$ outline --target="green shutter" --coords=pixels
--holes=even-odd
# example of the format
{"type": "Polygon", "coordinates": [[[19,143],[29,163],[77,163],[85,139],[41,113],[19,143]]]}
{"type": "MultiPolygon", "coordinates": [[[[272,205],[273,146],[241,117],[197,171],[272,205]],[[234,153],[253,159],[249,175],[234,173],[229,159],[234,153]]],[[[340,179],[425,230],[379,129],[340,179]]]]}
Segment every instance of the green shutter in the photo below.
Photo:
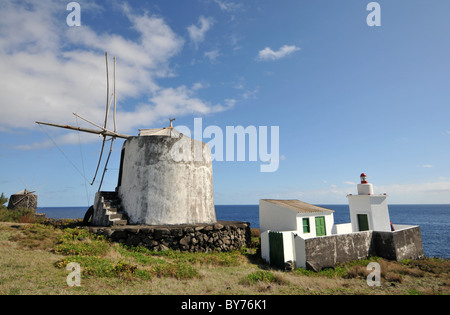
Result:
{"type": "Polygon", "coordinates": [[[369,230],[368,218],[367,214],[357,214],[358,223],[359,229],[359,231],[365,231],[369,230]]]}
{"type": "Polygon", "coordinates": [[[304,218],[302,219],[303,227],[303,233],[310,233],[310,229],[309,218],[304,218]]]}
{"type": "Polygon", "coordinates": [[[325,236],[326,234],[325,221],[325,217],[321,216],[322,217],[315,217],[316,231],[316,236],[325,236]]]}

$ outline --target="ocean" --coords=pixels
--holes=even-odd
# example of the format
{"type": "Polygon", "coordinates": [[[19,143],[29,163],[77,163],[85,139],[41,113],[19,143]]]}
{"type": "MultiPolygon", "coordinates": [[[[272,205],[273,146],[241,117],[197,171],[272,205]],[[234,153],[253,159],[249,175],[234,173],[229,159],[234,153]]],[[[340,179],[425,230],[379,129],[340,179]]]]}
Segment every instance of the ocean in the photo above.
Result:
{"type": "MultiPolygon", "coordinates": [[[[429,257],[450,258],[450,205],[436,205],[438,204],[426,205],[389,205],[390,220],[394,224],[419,225],[421,230],[424,254],[429,257]]],[[[217,220],[242,221],[249,222],[251,227],[255,228],[259,228],[259,205],[215,205],[217,220]]],[[[79,218],[83,218],[88,207],[40,207],[37,212],[46,214],[48,218],[53,218],[57,219],[68,218],[74,219],[79,218]]],[[[334,210],[334,219],[336,224],[345,223],[350,222],[349,211],[348,205],[318,205],[320,206],[334,210]]]]}

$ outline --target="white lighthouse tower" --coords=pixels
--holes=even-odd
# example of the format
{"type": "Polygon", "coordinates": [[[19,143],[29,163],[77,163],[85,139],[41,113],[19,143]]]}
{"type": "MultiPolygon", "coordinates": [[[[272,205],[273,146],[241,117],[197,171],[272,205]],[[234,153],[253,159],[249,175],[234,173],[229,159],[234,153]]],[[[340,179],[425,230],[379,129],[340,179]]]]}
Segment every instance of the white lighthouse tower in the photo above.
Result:
{"type": "Polygon", "coordinates": [[[369,230],[378,231],[391,231],[391,227],[387,202],[387,194],[374,194],[372,184],[367,182],[367,174],[363,173],[360,175],[361,181],[357,186],[358,195],[348,195],[350,216],[353,232],[369,230]]]}

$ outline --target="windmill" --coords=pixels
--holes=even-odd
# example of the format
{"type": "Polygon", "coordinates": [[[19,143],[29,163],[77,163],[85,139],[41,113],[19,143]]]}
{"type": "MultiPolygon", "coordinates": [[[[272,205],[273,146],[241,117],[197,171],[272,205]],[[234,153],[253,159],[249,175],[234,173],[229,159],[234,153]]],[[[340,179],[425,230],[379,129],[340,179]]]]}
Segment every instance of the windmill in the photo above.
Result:
{"type": "Polygon", "coordinates": [[[38,125],[45,125],[101,135],[103,137],[101,149],[96,169],[91,185],[93,185],[98,175],[105,149],[106,141],[111,141],[98,191],[95,197],[94,204],[88,210],[83,221],[87,222],[92,217],[91,224],[101,226],[132,224],[159,225],[210,223],[216,222],[216,218],[214,204],[211,149],[207,144],[185,136],[173,127],[174,118],[170,119],[170,126],[165,128],[139,129],[139,135],[134,136],[118,133],[116,121],[116,95],[115,72],[116,61],[114,57],[114,90],[110,99],[108,56],[105,52],[107,81],[107,93],[105,119],[103,125],[99,125],[73,112],[73,114],[96,127],[96,129],[71,126],[37,121],[38,125]],[[100,191],[114,143],[117,138],[127,139],[122,146],[117,188],[113,191],[100,191]],[[201,148],[200,152],[202,156],[201,162],[190,158],[194,155],[194,148],[201,148]],[[108,118],[113,105],[113,130],[107,129],[108,118]]]}
{"type": "Polygon", "coordinates": [[[15,210],[20,208],[24,208],[33,210],[35,213],[37,210],[37,202],[38,198],[36,194],[33,194],[37,191],[29,191],[26,189],[23,190],[14,194],[10,196],[8,206],[7,208],[10,210],[15,210]]]}

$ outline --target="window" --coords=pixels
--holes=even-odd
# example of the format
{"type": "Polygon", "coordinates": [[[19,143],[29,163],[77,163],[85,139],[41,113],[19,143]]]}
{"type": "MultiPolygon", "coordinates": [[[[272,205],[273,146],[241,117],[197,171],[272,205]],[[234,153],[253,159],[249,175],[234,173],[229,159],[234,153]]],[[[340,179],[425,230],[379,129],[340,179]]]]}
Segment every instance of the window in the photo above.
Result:
{"type": "Polygon", "coordinates": [[[303,227],[303,233],[310,233],[310,229],[309,218],[304,218],[302,219],[303,227]]]}

